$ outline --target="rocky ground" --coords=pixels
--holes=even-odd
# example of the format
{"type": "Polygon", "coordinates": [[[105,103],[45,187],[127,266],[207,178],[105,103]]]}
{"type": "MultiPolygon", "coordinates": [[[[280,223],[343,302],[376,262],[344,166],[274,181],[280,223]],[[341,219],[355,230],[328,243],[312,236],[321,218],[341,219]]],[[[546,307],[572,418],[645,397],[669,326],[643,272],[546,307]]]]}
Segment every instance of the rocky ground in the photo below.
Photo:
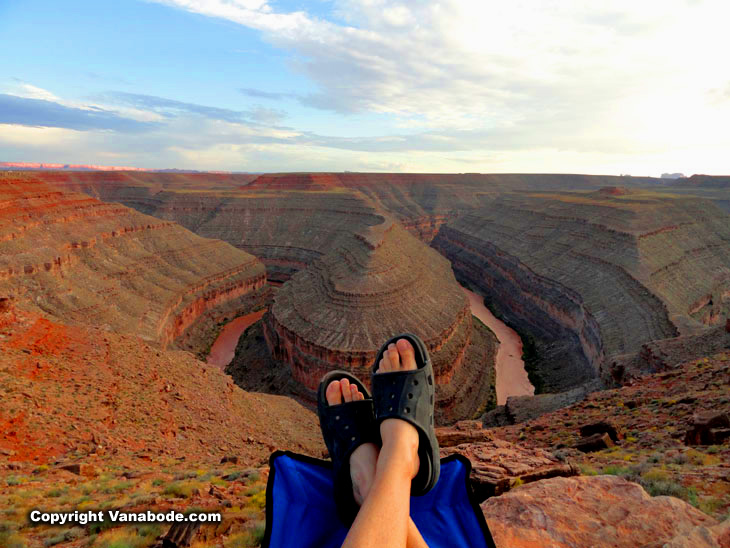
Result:
{"type": "Polygon", "coordinates": [[[620,476],[639,483],[652,495],[669,495],[681,498],[710,515],[720,518],[730,515],[730,360],[730,354],[726,351],[687,362],[672,370],[637,379],[630,386],[593,393],[581,402],[522,424],[494,429],[495,436],[529,447],[548,448],[561,459],[577,464],[584,475],[608,474],[620,476]],[[609,427],[598,428],[592,442],[580,432],[581,426],[605,422],[609,427]]]}

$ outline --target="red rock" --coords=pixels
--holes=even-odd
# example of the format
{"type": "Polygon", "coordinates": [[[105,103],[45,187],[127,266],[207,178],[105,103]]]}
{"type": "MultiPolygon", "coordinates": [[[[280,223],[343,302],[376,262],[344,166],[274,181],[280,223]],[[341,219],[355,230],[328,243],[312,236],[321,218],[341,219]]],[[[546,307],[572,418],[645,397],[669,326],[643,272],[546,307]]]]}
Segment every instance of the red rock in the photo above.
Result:
{"type": "Polygon", "coordinates": [[[598,433],[581,439],[573,445],[574,448],[583,452],[592,452],[601,450],[613,446],[614,444],[608,433],[598,433]]]}
{"type": "Polygon", "coordinates": [[[662,548],[730,548],[730,518],[715,526],[709,526],[701,525],[694,528],[687,534],[682,534],[678,535],[668,542],[663,545],[662,548]]]}
{"type": "Polygon", "coordinates": [[[536,448],[532,449],[494,438],[487,440],[441,448],[441,457],[456,453],[466,456],[472,464],[471,483],[478,501],[506,492],[517,483],[527,483],[551,477],[576,475],[580,472],[572,464],[559,461],[554,455],[542,449],[536,448]]]}
{"type": "Polygon", "coordinates": [[[727,413],[715,411],[697,414],[693,416],[692,425],[685,435],[685,444],[690,445],[710,445],[722,443],[728,436],[727,432],[730,427],[730,417],[727,413]]]}
{"type": "Polygon", "coordinates": [[[576,548],[580,547],[615,548],[658,547],[669,541],[699,533],[694,530],[700,526],[713,528],[718,522],[678,498],[670,497],[651,497],[640,486],[615,476],[591,476],[570,478],[553,478],[522,486],[503,495],[488,499],[481,507],[497,545],[512,548],[576,548]]]}
{"type": "Polygon", "coordinates": [[[582,425],[579,430],[581,436],[586,437],[600,433],[604,433],[608,434],[613,442],[618,442],[621,436],[619,431],[616,426],[607,421],[600,421],[582,425]]]}

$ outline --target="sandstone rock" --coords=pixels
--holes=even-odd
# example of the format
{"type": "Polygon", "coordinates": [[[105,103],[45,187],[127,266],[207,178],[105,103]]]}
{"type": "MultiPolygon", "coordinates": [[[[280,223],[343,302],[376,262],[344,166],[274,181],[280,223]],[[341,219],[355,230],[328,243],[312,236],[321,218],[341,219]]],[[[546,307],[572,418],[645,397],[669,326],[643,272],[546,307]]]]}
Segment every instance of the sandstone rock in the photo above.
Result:
{"type": "Polygon", "coordinates": [[[485,441],[491,441],[493,438],[489,430],[485,429],[480,421],[472,420],[468,421],[460,421],[449,427],[436,427],[436,434],[440,447],[444,448],[469,443],[485,441]]]}
{"type": "Polygon", "coordinates": [[[724,412],[705,412],[693,416],[691,427],[685,434],[685,444],[690,445],[710,445],[722,443],[728,436],[728,429],[730,429],[730,416],[724,412]]]}
{"type": "Polygon", "coordinates": [[[497,546],[517,548],[526,547],[577,548],[587,547],[600,548],[621,548],[658,547],[667,542],[691,535],[697,526],[712,527],[717,525],[716,521],[683,501],[672,497],[651,497],[638,485],[614,476],[591,476],[571,478],[553,478],[522,486],[503,495],[488,499],[481,506],[497,546]]]}
{"type": "Polygon", "coordinates": [[[428,347],[433,363],[438,409],[447,420],[474,414],[492,389],[489,375],[484,374],[485,367],[493,369],[493,363],[479,363],[475,369],[466,371],[467,351],[473,336],[473,323],[469,303],[455,279],[448,261],[389,219],[381,217],[379,223],[349,237],[342,246],[316,260],[306,269],[298,272],[279,291],[269,312],[264,317],[265,338],[274,357],[290,366],[294,379],[312,391],[316,389],[323,375],[332,369],[346,369],[365,379],[369,379],[371,365],[382,343],[397,333],[410,332],[419,335],[428,347]],[[476,391],[469,399],[460,399],[465,408],[458,408],[447,399],[456,397],[465,387],[476,391]]]}
{"type": "Polygon", "coordinates": [[[608,434],[613,442],[618,442],[621,437],[620,432],[616,427],[616,426],[607,421],[600,421],[587,424],[580,427],[579,432],[582,437],[588,437],[595,434],[604,433],[608,434]]]}
{"type": "Polygon", "coordinates": [[[96,475],[96,469],[91,465],[84,463],[73,463],[71,464],[63,465],[58,468],[65,470],[77,475],[90,477],[96,475]]]}
{"type": "Polygon", "coordinates": [[[597,433],[581,439],[573,445],[574,448],[587,453],[605,449],[614,445],[613,441],[608,433],[597,433]]]}
{"type": "Polygon", "coordinates": [[[578,469],[570,463],[561,462],[552,454],[542,449],[532,449],[517,445],[498,439],[491,439],[487,441],[482,441],[441,448],[441,457],[456,453],[461,454],[469,459],[472,465],[471,480],[475,495],[480,501],[492,496],[501,494],[509,490],[517,483],[526,483],[557,476],[573,476],[579,473],[578,469]]]}
{"type": "Polygon", "coordinates": [[[241,304],[266,284],[265,266],[251,255],[223,242],[204,239],[174,223],[145,215],[119,204],[105,203],[85,195],[63,190],[46,183],[33,174],[0,174],[0,200],[5,205],[0,220],[0,293],[30,294],[43,286],[43,295],[36,295],[40,300],[17,297],[40,311],[56,315],[65,321],[105,327],[119,333],[133,333],[163,345],[172,345],[207,312],[233,300],[241,304]]]}
{"type": "Polygon", "coordinates": [[[166,534],[155,544],[155,548],[186,548],[191,545],[195,539],[201,524],[200,522],[177,522],[172,524],[166,534]]]}
{"type": "Polygon", "coordinates": [[[663,545],[662,548],[730,548],[730,518],[717,525],[712,526],[700,525],[694,528],[687,534],[681,534],[676,536],[671,540],[663,545]]]}

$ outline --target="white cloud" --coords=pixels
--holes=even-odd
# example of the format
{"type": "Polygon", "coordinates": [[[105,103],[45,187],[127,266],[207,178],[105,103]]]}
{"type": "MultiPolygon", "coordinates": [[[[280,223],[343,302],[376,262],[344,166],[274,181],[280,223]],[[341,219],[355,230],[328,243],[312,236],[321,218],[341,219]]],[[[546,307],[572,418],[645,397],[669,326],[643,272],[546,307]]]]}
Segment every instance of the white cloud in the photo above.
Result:
{"type": "Polygon", "coordinates": [[[508,136],[518,148],[521,135],[524,145],[560,141],[560,147],[599,148],[608,143],[628,151],[652,145],[648,140],[658,138],[656,146],[676,145],[697,115],[705,119],[711,100],[708,90],[722,88],[730,77],[730,67],[725,60],[724,28],[730,14],[730,5],[724,0],[707,0],[700,3],[683,0],[618,0],[604,4],[559,0],[535,1],[455,0],[407,3],[389,0],[334,0],[335,13],[345,24],[338,24],[300,12],[277,13],[267,3],[227,2],[220,0],[159,0],[166,4],[214,17],[221,17],[261,31],[266,39],[292,53],[291,66],[312,78],[320,91],[300,99],[308,106],[342,112],[391,113],[400,124],[429,131],[462,130],[508,136]],[[686,110],[685,126],[675,124],[674,140],[665,138],[666,119],[675,117],[678,106],[686,110]],[[676,112],[663,112],[658,105],[676,112]]]}

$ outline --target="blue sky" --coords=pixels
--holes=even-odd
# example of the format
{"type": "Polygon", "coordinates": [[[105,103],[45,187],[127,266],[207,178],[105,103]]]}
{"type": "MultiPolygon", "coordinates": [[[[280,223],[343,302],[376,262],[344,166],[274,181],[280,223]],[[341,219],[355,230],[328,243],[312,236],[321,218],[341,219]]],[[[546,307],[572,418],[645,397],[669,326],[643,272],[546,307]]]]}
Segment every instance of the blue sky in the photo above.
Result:
{"type": "Polygon", "coordinates": [[[640,4],[625,0],[587,9],[579,0],[514,1],[462,0],[396,2],[392,0],[116,0],[112,2],[64,0],[0,0],[0,160],[244,171],[346,170],[437,172],[569,172],[656,175],[662,172],[729,173],[730,65],[726,62],[725,23],[730,12],[725,0],[646,0],[640,4]]]}

